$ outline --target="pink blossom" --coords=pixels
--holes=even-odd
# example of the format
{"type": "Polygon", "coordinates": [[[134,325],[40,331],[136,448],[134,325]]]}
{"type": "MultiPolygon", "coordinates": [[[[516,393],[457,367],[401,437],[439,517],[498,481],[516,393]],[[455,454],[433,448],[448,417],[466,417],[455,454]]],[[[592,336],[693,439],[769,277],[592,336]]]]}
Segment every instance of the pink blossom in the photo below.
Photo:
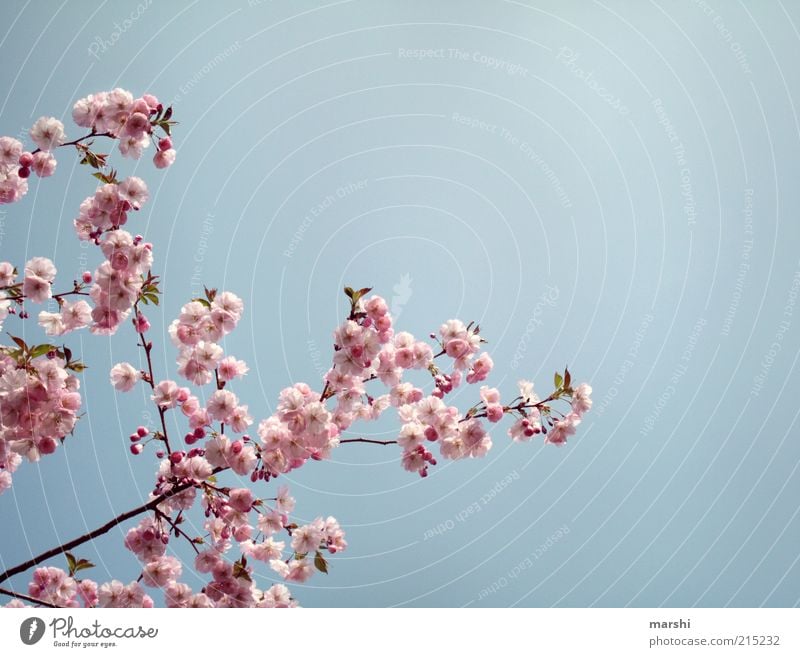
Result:
{"type": "Polygon", "coordinates": [[[149,198],[147,187],[143,180],[137,177],[129,177],[119,184],[118,189],[119,198],[124,201],[127,201],[133,208],[138,210],[149,198]]]}
{"type": "Polygon", "coordinates": [[[545,443],[553,444],[559,446],[567,443],[567,438],[575,434],[576,428],[581,421],[578,415],[574,413],[570,413],[562,420],[556,421],[553,428],[547,434],[545,438],[545,443]]]}
{"type": "Polygon", "coordinates": [[[31,168],[36,175],[43,178],[51,176],[55,173],[57,162],[50,152],[46,151],[41,151],[33,155],[33,160],[31,168]]]}
{"type": "Polygon", "coordinates": [[[17,165],[0,165],[0,204],[9,204],[17,201],[27,193],[28,189],[28,184],[26,180],[19,176],[17,165]]]}
{"type": "Polygon", "coordinates": [[[296,554],[304,554],[316,551],[319,547],[324,535],[324,528],[319,524],[312,523],[298,528],[293,531],[291,544],[296,554]]]}
{"type": "Polygon", "coordinates": [[[162,408],[173,408],[177,405],[178,401],[179,388],[175,382],[171,380],[164,380],[156,384],[151,398],[156,404],[162,408]]]}
{"type": "Polygon", "coordinates": [[[113,386],[118,390],[124,392],[130,391],[138,381],[140,377],[140,372],[129,363],[123,362],[113,366],[110,372],[110,379],[113,386]]]}
{"type": "Polygon", "coordinates": [[[0,262],[0,286],[7,286],[12,285],[16,277],[14,265],[8,262],[0,262]]]}
{"type": "Polygon", "coordinates": [[[172,166],[176,159],[176,150],[171,148],[163,150],[158,150],[155,154],[153,160],[154,165],[159,169],[163,169],[172,166]]]}
{"type": "Polygon", "coordinates": [[[218,366],[218,371],[220,380],[225,382],[233,380],[235,378],[243,378],[245,374],[250,370],[247,365],[243,360],[238,360],[233,357],[228,357],[219,361],[218,366]]]}
{"type": "Polygon", "coordinates": [[[22,289],[23,294],[32,302],[37,303],[42,303],[52,297],[50,282],[38,276],[33,275],[29,275],[24,278],[22,289]]]}
{"type": "Polygon", "coordinates": [[[11,137],[5,136],[0,137],[0,165],[17,166],[19,163],[19,159],[23,152],[23,146],[21,142],[11,137]]]}
{"type": "Polygon", "coordinates": [[[180,575],[182,571],[182,567],[179,561],[175,557],[167,556],[162,556],[146,564],[142,572],[144,584],[153,587],[163,587],[177,579],[180,575]]]}
{"type": "Polygon", "coordinates": [[[230,491],[228,503],[235,509],[242,512],[247,512],[251,509],[254,499],[250,490],[246,488],[237,488],[230,491]]]}
{"type": "Polygon", "coordinates": [[[593,388],[585,382],[576,387],[573,393],[571,406],[574,413],[579,417],[590,410],[592,406],[592,401],[590,397],[593,388]]]}
{"type": "Polygon", "coordinates": [[[30,137],[42,151],[49,151],[65,142],[65,137],[64,126],[62,122],[52,117],[40,117],[34,124],[30,131],[30,137]]]}

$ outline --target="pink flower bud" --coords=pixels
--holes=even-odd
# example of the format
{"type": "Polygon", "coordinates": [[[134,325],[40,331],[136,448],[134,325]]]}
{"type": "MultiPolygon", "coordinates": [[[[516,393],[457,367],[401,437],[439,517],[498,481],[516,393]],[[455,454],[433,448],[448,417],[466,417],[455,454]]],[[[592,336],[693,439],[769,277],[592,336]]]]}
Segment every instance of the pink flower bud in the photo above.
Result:
{"type": "Polygon", "coordinates": [[[175,451],[170,454],[170,460],[173,464],[177,464],[180,463],[184,456],[184,452],[180,451],[175,451]]]}
{"type": "Polygon", "coordinates": [[[92,275],[89,271],[85,271],[82,275],[82,279],[83,283],[88,284],[92,283],[92,275]]]}
{"type": "Polygon", "coordinates": [[[31,152],[23,152],[20,156],[19,161],[19,166],[24,167],[30,168],[33,163],[34,158],[31,152]]]}
{"type": "Polygon", "coordinates": [[[137,313],[133,321],[136,331],[140,333],[144,333],[148,331],[151,325],[145,315],[141,313],[137,313]]]}
{"type": "Polygon", "coordinates": [[[52,438],[47,437],[41,440],[38,444],[39,453],[47,455],[52,454],[56,449],[57,445],[56,441],[52,438]]]}
{"type": "Polygon", "coordinates": [[[18,171],[18,177],[23,179],[27,179],[30,175],[32,170],[28,167],[21,167],[18,171]]]}
{"type": "Polygon", "coordinates": [[[167,136],[160,139],[158,143],[158,150],[162,151],[172,149],[172,142],[171,138],[167,136]]]}
{"type": "Polygon", "coordinates": [[[143,451],[144,447],[141,443],[135,443],[130,446],[130,450],[133,455],[138,455],[143,451]]]}
{"type": "Polygon", "coordinates": [[[139,433],[134,433],[129,436],[129,440],[134,443],[139,441],[142,438],[137,434],[139,433]]]}
{"type": "Polygon", "coordinates": [[[148,435],[149,434],[149,430],[145,427],[140,425],[137,429],[137,433],[140,437],[144,437],[148,435]]]}

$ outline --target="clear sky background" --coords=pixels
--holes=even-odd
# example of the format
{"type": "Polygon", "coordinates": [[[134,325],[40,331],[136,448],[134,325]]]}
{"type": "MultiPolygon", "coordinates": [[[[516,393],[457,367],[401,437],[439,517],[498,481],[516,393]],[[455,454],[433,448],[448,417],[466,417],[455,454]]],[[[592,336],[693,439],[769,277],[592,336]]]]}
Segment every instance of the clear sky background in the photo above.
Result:
{"type": "MultiPolygon", "coordinates": [[[[495,431],[495,447],[484,460],[439,464],[426,481],[402,471],[396,448],[346,444],[328,462],[312,463],[287,477],[298,500],[297,521],[332,514],[344,525],[351,548],[331,560],[331,572],[293,590],[305,606],[797,606],[800,593],[798,436],[800,241],[798,169],[800,8],[796,2],[459,1],[23,2],[13,0],[0,8],[0,134],[22,135],[41,114],[62,117],[72,138],[80,133],[68,120],[76,98],[116,86],[154,94],[175,106],[177,163],[159,172],[146,161],[121,167],[147,179],[152,200],[130,225],[152,242],[165,290],[160,313],[151,313],[158,377],[175,376],[174,354],[164,329],[201,283],[235,291],[246,301],[246,317],[224,347],[250,363],[251,375],[235,389],[257,419],[270,415],[281,387],[300,380],[316,385],[331,360],[331,332],[345,311],[342,285],[372,286],[389,300],[402,328],[423,336],[451,317],[479,321],[496,365],[493,381],[511,398],[518,378],[532,378],[543,392],[563,365],[594,386],[595,407],[568,446],[511,445],[502,426],[495,431]]],[[[139,358],[128,325],[111,340],[77,333],[68,342],[91,367],[82,376],[86,416],[58,454],[18,471],[13,489],[0,497],[0,567],[9,567],[144,501],[151,488],[155,459],[128,454],[127,434],[153,411],[143,392],[117,396],[107,382],[112,363],[139,358]]],[[[66,284],[85,267],[86,255],[71,228],[79,203],[95,186],[70,153],[61,153],[55,178],[33,181],[24,201],[0,210],[0,258],[20,265],[34,254],[53,257],[66,284]]],[[[77,552],[98,564],[91,578],[129,581],[138,575],[137,560],[121,546],[127,524],[77,552]]],[[[389,418],[358,434],[393,438],[397,424],[389,418]]],[[[34,341],[42,335],[36,324],[5,326],[34,341]]],[[[184,580],[199,589],[199,577],[188,571],[184,580]]],[[[267,587],[271,574],[262,567],[258,582],[267,587]]]]}

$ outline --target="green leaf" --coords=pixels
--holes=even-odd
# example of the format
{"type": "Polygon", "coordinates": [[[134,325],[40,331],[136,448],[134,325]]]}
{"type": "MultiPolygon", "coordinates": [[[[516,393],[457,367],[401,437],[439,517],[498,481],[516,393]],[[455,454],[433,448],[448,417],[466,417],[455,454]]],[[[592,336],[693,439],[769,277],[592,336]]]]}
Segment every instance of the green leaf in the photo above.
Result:
{"type": "Polygon", "coordinates": [[[244,559],[241,561],[235,561],[233,565],[233,577],[238,578],[244,579],[249,582],[252,581],[250,576],[246,569],[245,564],[241,563],[244,559]]]}
{"type": "Polygon", "coordinates": [[[556,390],[560,390],[564,381],[562,376],[560,373],[556,372],[554,376],[554,386],[556,390]]]}
{"type": "Polygon", "coordinates": [[[24,340],[23,339],[9,334],[12,339],[20,348],[23,352],[23,353],[28,351],[28,347],[24,340]]]}
{"type": "Polygon", "coordinates": [[[323,573],[328,574],[327,562],[319,551],[317,551],[314,560],[314,565],[319,571],[323,573]]]}
{"type": "Polygon", "coordinates": [[[345,295],[352,300],[354,295],[354,290],[350,287],[345,287],[344,290],[345,295]]]}
{"type": "Polygon", "coordinates": [[[49,344],[44,344],[35,346],[31,349],[30,354],[31,358],[36,358],[45,355],[51,351],[56,350],[56,346],[49,344]]]}
{"type": "Polygon", "coordinates": [[[75,572],[76,567],[77,565],[77,561],[73,555],[69,552],[65,552],[65,558],[66,556],[69,571],[69,575],[72,576],[75,572]]]}
{"type": "Polygon", "coordinates": [[[75,574],[76,573],[82,570],[91,569],[96,565],[85,559],[81,559],[77,561],[74,570],[75,574]]]}
{"type": "Polygon", "coordinates": [[[78,373],[83,372],[88,367],[80,361],[75,361],[70,363],[66,366],[67,368],[78,373]]]}

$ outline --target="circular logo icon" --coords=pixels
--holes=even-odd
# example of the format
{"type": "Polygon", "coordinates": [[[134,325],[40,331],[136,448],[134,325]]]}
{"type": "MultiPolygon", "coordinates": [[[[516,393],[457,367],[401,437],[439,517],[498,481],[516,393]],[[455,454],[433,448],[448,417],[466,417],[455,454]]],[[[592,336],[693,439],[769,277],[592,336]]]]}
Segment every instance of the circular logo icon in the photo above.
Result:
{"type": "Polygon", "coordinates": [[[45,624],[42,619],[35,617],[30,617],[22,622],[20,629],[20,637],[23,643],[27,645],[34,645],[43,637],[45,630],[45,624]]]}

